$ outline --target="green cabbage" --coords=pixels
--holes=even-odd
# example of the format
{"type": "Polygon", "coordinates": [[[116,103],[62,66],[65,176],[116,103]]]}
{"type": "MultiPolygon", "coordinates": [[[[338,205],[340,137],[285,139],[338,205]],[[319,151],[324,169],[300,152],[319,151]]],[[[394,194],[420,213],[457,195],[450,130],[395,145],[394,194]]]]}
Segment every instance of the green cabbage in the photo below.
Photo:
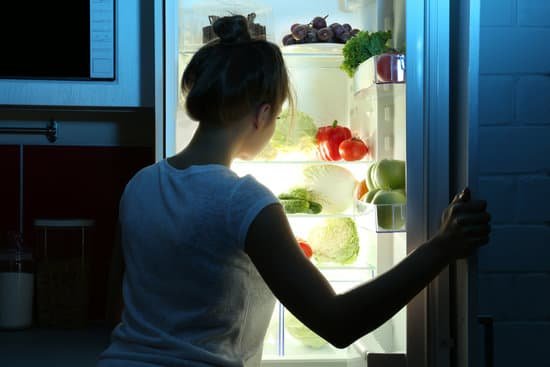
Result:
{"type": "Polygon", "coordinates": [[[309,231],[307,239],[312,248],[314,259],[320,263],[337,263],[343,265],[353,263],[357,258],[359,251],[359,236],[354,220],[348,217],[341,218],[328,218],[315,226],[309,231]]]}
{"type": "Polygon", "coordinates": [[[301,322],[293,315],[287,310],[285,312],[285,326],[288,333],[305,345],[309,347],[316,348],[320,348],[329,343],[319,336],[301,322]]]}
{"type": "Polygon", "coordinates": [[[300,111],[295,111],[293,117],[288,110],[284,110],[281,114],[276,122],[276,126],[273,136],[270,141],[264,149],[255,159],[274,159],[278,153],[301,152],[310,153],[315,149],[316,145],[315,137],[318,129],[314,122],[313,118],[305,113],[300,111]]]}
{"type": "Polygon", "coordinates": [[[354,191],[357,181],[351,172],[343,167],[332,164],[324,164],[320,165],[312,165],[305,167],[303,171],[304,179],[304,184],[311,194],[311,200],[320,204],[323,209],[323,213],[331,214],[343,212],[353,204],[354,200],[354,191]]]}

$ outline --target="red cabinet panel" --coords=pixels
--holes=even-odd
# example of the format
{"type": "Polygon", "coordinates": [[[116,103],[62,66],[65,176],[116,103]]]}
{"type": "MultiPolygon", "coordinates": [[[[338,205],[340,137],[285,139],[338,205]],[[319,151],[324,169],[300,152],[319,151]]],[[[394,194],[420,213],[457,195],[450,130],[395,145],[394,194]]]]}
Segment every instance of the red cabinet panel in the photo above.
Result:
{"type": "Polygon", "coordinates": [[[139,169],[154,162],[154,152],[152,148],[123,147],[73,147],[25,146],[24,151],[24,200],[23,209],[24,231],[27,238],[33,237],[33,221],[38,218],[83,218],[96,220],[93,235],[93,242],[88,248],[90,264],[90,318],[95,319],[103,319],[105,315],[106,289],[110,258],[113,245],[118,214],[118,205],[120,197],[127,182],[139,169]]]}
{"type": "Polygon", "coordinates": [[[9,230],[19,230],[19,206],[20,194],[19,190],[20,164],[20,147],[17,145],[1,145],[0,150],[0,233],[4,233],[9,230]]]}

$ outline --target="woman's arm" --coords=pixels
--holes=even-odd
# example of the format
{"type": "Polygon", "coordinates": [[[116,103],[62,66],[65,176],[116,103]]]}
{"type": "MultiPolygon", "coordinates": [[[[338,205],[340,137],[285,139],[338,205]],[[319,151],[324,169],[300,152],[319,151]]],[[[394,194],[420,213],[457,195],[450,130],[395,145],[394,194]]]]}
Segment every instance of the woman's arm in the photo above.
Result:
{"type": "Polygon", "coordinates": [[[468,202],[455,198],[444,214],[440,233],[431,240],[422,245],[393,267],[376,278],[340,295],[336,295],[328,282],[315,266],[306,258],[296,241],[282,207],[276,204],[266,207],[251,224],[246,241],[246,251],[269,287],[277,298],[304,324],[335,346],[342,348],[375,329],[403,307],[437,275],[450,262],[457,258],[466,256],[481,244],[487,243],[489,230],[489,216],[485,211],[485,202],[479,201],[468,202]]]}

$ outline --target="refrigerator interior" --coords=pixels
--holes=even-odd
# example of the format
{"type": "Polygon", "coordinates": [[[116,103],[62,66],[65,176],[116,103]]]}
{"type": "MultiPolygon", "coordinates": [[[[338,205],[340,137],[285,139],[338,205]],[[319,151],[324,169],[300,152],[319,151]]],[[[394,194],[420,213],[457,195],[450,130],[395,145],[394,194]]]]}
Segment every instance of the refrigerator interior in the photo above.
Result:
{"type": "MultiPolygon", "coordinates": [[[[328,15],[327,22],[349,23],[352,27],[370,31],[392,30],[394,47],[404,49],[405,0],[353,0],[251,1],[218,1],[179,0],[178,19],[178,81],[192,55],[203,44],[203,27],[210,25],[209,16],[236,13],[245,15],[255,12],[255,22],[265,26],[267,39],[280,46],[289,72],[296,99],[296,110],[309,115],[317,127],[329,125],[335,120],[346,126],[369,145],[369,153],[363,160],[326,162],[309,152],[292,151],[248,161],[235,161],[231,168],[240,175],[251,174],[268,187],[277,195],[304,182],[304,171],[309,167],[332,165],[343,168],[359,182],[364,179],[370,164],[385,158],[406,161],[405,83],[376,84],[368,75],[376,68],[372,57],[352,79],[341,69],[343,44],[319,43],[283,46],[281,41],[293,23],[308,23],[316,16],[328,15]]],[[[350,264],[322,263],[312,260],[331,283],[336,292],[344,292],[383,273],[406,255],[406,205],[388,205],[393,224],[390,229],[381,227],[379,222],[380,208],[356,199],[346,209],[336,213],[304,214],[288,214],[289,221],[296,236],[304,239],[327,220],[338,218],[350,218],[355,223],[359,239],[359,251],[356,259],[350,264]]],[[[406,313],[404,308],[376,330],[347,348],[337,349],[307,331],[282,305],[276,304],[264,343],[263,366],[305,366],[365,366],[367,353],[406,353],[406,313]]],[[[178,106],[168,107],[176,109],[175,151],[167,154],[175,154],[188,144],[198,124],[187,117],[181,96],[178,89],[178,106]]]]}

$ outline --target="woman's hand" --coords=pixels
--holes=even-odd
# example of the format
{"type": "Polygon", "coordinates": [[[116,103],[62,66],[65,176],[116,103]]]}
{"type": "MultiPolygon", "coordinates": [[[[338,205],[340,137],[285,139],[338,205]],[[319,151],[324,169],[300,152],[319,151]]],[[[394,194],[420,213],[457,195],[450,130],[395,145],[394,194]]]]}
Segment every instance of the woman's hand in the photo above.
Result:
{"type": "Polygon", "coordinates": [[[472,200],[470,191],[467,187],[461,193],[457,194],[449,205],[444,211],[442,217],[442,223],[437,236],[440,240],[441,249],[445,255],[453,259],[464,258],[469,256],[479,247],[489,242],[490,226],[490,215],[486,210],[487,203],[483,200],[472,200]]]}

